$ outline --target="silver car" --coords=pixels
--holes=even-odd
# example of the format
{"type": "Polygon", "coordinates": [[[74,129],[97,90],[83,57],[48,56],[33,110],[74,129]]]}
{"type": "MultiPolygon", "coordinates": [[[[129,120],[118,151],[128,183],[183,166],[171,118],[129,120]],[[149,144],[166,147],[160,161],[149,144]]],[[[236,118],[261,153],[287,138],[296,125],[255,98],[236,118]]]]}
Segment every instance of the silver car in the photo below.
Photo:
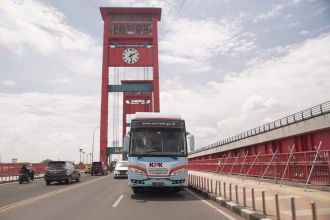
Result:
{"type": "Polygon", "coordinates": [[[116,164],[114,171],[114,178],[119,178],[117,177],[126,178],[128,177],[128,161],[118,161],[116,164]]]}

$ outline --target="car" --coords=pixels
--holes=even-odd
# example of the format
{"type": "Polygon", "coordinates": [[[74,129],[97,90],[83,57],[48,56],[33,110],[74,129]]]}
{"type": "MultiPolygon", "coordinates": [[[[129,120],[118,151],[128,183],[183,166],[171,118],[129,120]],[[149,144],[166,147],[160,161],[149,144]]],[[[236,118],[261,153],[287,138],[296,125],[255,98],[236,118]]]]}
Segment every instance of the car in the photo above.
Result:
{"type": "Polygon", "coordinates": [[[118,161],[116,164],[114,171],[114,178],[122,177],[123,178],[127,178],[128,176],[128,161],[118,161]]]}
{"type": "Polygon", "coordinates": [[[80,171],[73,162],[67,161],[53,161],[49,162],[46,168],[44,177],[46,184],[46,185],[50,185],[50,183],[56,181],[56,182],[60,182],[64,181],[68,184],[71,184],[72,180],[74,180],[77,182],[81,181],[80,180],[80,171]]]}
{"type": "Polygon", "coordinates": [[[99,174],[103,175],[107,175],[108,173],[108,169],[106,165],[102,162],[93,162],[92,165],[91,170],[91,174],[92,176],[95,175],[99,174]]]}
{"type": "Polygon", "coordinates": [[[90,174],[91,172],[91,165],[90,164],[86,164],[85,166],[84,173],[86,174],[90,174]]]}

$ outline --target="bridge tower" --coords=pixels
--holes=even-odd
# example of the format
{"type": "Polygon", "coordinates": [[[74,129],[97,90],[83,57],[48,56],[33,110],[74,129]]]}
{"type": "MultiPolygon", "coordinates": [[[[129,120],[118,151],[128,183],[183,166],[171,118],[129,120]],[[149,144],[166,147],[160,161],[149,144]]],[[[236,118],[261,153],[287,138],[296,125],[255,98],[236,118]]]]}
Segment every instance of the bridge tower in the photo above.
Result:
{"type": "Polygon", "coordinates": [[[123,114],[122,135],[124,136],[126,132],[127,119],[127,115],[137,112],[160,112],[159,89],[159,76],[157,23],[161,17],[161,8],[143,8],[121,7],[101,7],[100,10],[104,23],[103,52],[102,75],[101,107],[100,130],[100,160],[107,163],[108,155],[107,151],[108,145],[108,125],[109,103],[109,92],[119,93],[123,93],[123,114]],[[140,79],[120,80],[121,84],[117,84],[109,85],[110,72],[110,68],[114,68],[120,74],[119,68],[152,68],[152,79],[148,79],[138,80],[140,79]]]}

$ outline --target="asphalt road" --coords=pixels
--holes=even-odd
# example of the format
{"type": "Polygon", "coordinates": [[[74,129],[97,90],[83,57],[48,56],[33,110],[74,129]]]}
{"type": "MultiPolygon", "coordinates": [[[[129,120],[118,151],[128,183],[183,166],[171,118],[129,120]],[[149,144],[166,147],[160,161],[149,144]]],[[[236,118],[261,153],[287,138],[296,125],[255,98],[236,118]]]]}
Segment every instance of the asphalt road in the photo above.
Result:
{"type": "Polygon", "coordinates": [[[81,220],[98,219],[109,219],[124,220],[129,219],[158,220],[181,219],[198,220],[203,219],[207,220],[236,219],[242,219],[242,218],[220,207],[213,202],[200,197],[188,189],[178,193],[166,192],[162,191],[158,192],[153,191],[137,194],[133,194],[131,189],[127,185],[127,179],[114,179],[112,175],[104,176],[88,176],[82,176],[81,182],[69,185],[65,184],[53,184],[47,187],[43,180],[36,180],[29,184],[24,184],[12,183],[0,185],[0,219],[4,220],[31,219],[36,220],[59,219],[77,219],[81,220]]]}

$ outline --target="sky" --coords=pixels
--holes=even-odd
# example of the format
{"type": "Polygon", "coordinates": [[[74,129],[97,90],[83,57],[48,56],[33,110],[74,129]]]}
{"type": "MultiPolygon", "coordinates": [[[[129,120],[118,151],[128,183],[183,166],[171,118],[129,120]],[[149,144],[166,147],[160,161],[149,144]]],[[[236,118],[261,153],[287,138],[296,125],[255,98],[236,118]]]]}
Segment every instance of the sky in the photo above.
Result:
{"type": "MultiPolygon", "coordinates": [[[[285,0],[281,1],[269,0],[207,0],[71,0],[0,0],[0,154],[1,162],[9,162],[15,157],[19,161],[40,162],[45,159],[80,161],[79,148],[88,154],[92,151],[94,131],[94,160],[99,160],[99,136],[102,46],[103,42],[103,22],[98,7],[162,7],[162,17],[159,25],[160,96],[161,112],[180,114],[186,121],[186,127],[195,137],[196,149],[233,135],[310,107],[330,100],[330,0],[285,0]]],[[[113,119],[116,115],[109,113],[109,146],[113,139],[113,119]]],[[[143,77],[141,71],[132,73],[132,77],[143,77]]]]}

